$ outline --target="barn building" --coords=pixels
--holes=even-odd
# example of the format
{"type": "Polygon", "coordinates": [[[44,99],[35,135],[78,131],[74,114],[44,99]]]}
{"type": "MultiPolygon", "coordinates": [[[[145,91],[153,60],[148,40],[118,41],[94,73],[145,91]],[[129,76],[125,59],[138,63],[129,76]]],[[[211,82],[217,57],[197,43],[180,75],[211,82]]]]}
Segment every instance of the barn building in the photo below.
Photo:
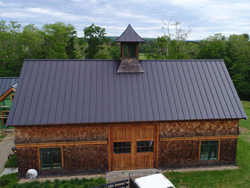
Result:
{"type": "Polygon", "coordinates": [[[144,41],[130,25],[117,40],[121,45],[121,60],[25,60],[22,69],[14,101],[7,124],[15,127],[15,141],[18,157],[19,175],[23,177],[29,168],[38,170],[40,175],[58,174],[93,173],[117,170],[149,168],[169,169],[174,168],[221,165],[235,165],[239,119],[245,119],[246,115],[223,60],[139,60],[139,43],[144,41]]]}
{"type": "Polygon", "coordinates": [[[12,102],[14,98],[14,93],[15,93],[18,82],[18,77],[0,77],[0,129],[4,129],[7,121],[10,109],[12,105],[12,102]]]}

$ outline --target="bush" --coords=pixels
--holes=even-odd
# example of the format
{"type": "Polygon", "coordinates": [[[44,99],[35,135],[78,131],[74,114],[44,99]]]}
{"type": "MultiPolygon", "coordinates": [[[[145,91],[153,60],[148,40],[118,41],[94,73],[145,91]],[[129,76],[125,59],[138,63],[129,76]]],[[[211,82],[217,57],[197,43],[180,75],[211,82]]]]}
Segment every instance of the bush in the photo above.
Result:
{"type": "Polygon", "coordinates": [[[7,168],[16,168],[18,165],[17,154],[16,153],[10,158],[9,158],[4,167],[7,168]]]}
{"type": "Polygon", "coordinates": [[[68,181],[64,180],[58,181],[60,180],[56,180],[53,182],[48,181],[42,182],[34,181],[26,183],[19,184],[17,183],[18,181],[17,173],[12,173],[14,174],[3,175],[5,176],[0,177],[0,187],[3,188],[91,188],[95,186],[101,185],[106,183],[105,178],[88,179],[82,178],[84,179],[72,179],[68,181]]]}

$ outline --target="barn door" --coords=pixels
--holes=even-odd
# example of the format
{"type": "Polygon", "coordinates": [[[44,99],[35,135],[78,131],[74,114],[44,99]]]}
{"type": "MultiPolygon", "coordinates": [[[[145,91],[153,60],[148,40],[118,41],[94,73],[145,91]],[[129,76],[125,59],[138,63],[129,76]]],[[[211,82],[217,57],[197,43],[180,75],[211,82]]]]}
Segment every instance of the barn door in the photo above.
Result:
{"type": "Polygon", "coordinates": [[[112,170],[132,169],[132,144],[133,127],[131,126],[120,126],[116,127],[111,127],[111,136],[110,134],[111,140],[111,151],[112,153],[110,157],[113,159],[111,159],[112,163],[112,170]]]}
{"type": "Polygon", "coordinates": [[[153,168],[154,166],[154,127],[152,126],[137,126],[139,127],[135,127],[135,143],[136,147],[135,160],[135,167],[136,169],[141,168],[153,168]]]}
{"type": "Polygon", "coordinates": [[[156,135],[155,126],[151,125],[147,125],[143,126],[137,125],[132,126],[130,125],[122,126],[112,126],[110,129],[110,141],[109,145],[110,151],[110,170],[138,169],[141,168],[155,168],[156,148],[156,138],[155,140],[156,135]]]}

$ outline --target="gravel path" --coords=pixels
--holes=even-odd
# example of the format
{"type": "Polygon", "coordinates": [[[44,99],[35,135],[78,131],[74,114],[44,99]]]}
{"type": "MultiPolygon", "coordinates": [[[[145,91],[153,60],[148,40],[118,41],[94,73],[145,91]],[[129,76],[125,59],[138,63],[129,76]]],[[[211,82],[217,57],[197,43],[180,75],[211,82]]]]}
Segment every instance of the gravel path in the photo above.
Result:
{"type": "Polygon", "coordinates": [[[5,163],[6,163],[8,155],[11,153],[12,153],[12,147],[14,147],[14,132],[10,132],[12,133],[8,133],[8,134],[0,143],[0,175],[3,172],[5,163]]]}

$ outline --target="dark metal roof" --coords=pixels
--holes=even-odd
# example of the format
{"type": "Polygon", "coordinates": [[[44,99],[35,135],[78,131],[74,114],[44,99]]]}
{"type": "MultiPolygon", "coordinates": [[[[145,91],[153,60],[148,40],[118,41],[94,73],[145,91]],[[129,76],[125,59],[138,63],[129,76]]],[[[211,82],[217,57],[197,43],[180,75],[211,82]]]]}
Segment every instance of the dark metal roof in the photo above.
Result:
{"type": "Polygon", "coordinates": [[[140,37],[135,31],[130,24],[129,24],[126,29],[121,35],[121,36],[116,39],[115,41],[118,42],[145,42],[145,40],[140,37]]]}
{"type": "Polygon", "coordinates": [[[12,87],[14,86],[15,88],[17,83],[18,83],[18,79],[20,78],[16,77],[0,77],[0,96],[1,96],[12,87]]]}
{"type": "Polygon", "coordinates": [[[188,120],[233,119],[246,118],[246,115],[223,60],[144,60],[140,62],[145,73],[130,73],[118,74],[116,71],[119,65],[119,61],[111,60],[26,60],[23,66],[14,101],[7,124],[12,125],[57,124],[112,122],[158,121],[175,120],[188,120]]]}

